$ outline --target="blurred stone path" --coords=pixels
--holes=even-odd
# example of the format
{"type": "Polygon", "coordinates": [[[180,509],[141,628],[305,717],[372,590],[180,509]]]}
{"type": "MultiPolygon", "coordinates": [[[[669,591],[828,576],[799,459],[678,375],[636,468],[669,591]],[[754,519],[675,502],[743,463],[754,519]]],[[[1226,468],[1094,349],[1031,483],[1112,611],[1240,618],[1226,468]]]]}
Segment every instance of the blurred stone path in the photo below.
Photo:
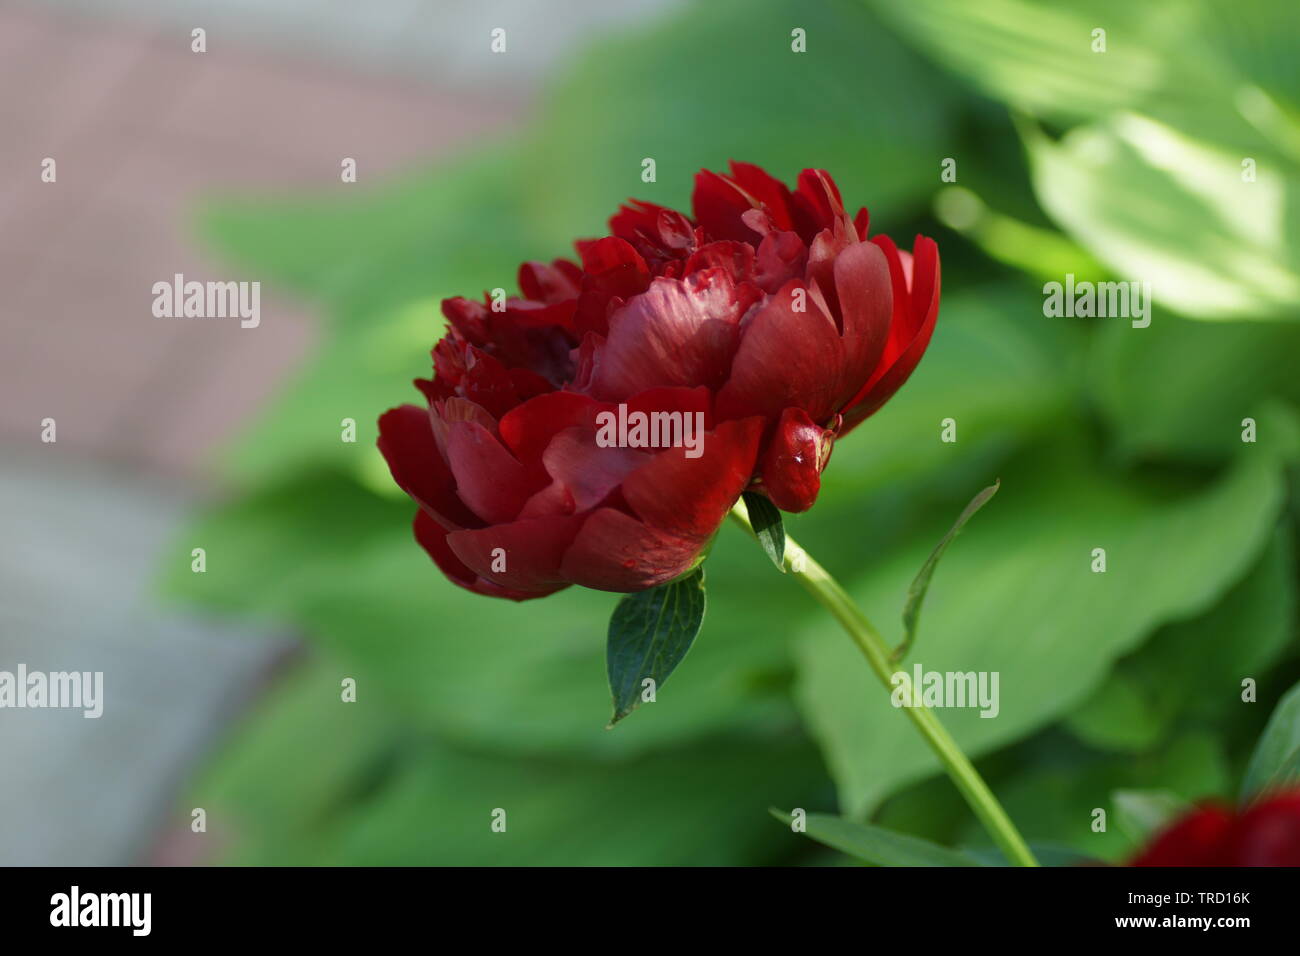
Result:
{"type": "Polygon", "coordinates": [[[228,277],[222,263],[194,239],[193,208],[203,196],[318,191],[339,184],[339,159],[354,156],[367,180],[434,160],[471,140],[519,122],[543,72],[589,29],[663,5],[657,0],[610,5],[574,0],[563,19],[525,0],[346,0],[0,0],[0,404],[0,669],[104,671],[105,716],[86,720],[80,711],[0,709],[0,864],[117,864],[153,859],[186,780],[265,683],[292,642],[286,636],[244,633],[161,606],[154,594],[158,557],[199,499],[211,493],[208,465],[215,449],[247,420],[302,358],[314,339],[310,309],[263,289],[261,326],[252,334],[234,322],[206,325],[199,349],[190,324],[153,319],[151,285],[179,271],[199,280],[228,277]],[[520,40],[518,55],[486,64],[485,45],[464,42],[506,17],[520,40]],[[208,53],[190,52],[191,27],[208,30],[208,53]],[[41,443],[41,421],[57,420],[57,443],[41,443]],[[57,183],[40,181],[45,157],[57,162],[57,183]]]}

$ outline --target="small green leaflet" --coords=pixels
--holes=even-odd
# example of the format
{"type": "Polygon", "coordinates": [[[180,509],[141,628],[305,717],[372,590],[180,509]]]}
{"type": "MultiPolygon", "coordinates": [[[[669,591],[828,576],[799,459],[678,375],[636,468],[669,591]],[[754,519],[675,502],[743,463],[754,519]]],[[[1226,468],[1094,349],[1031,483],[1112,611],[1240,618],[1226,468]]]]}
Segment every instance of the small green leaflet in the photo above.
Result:
{"type": "Polygon", "coordinates": [[[610,620],[607,645],[607,669],[613,700],[613,714],[608,727],[613,727],[641,703],[645,679],[652,679],[657,692],[689,650],[700,629],[705,613],[704,571],[702,566],[677,579],[650,590],[624,595],[618,603],[610,620]]]}
{"type": "Polygon", "coordinates": [[[937,564],[951,542],[962,529],[967,522],[1000,488],[1000,479],[993,484],[980,491],[969,503],[946,534],[931,553],[918,573],[909,588],[903,612],[904,637],[890,658],[895,662],[901,661],[907,654],[915,640],[920,611],[937,564]]]}
{"type": "MultiPolygon", "coordinates": [[[[877,866],[906,866],[923,867],[946,866],[971,867],[984,865],[978,860],[965,854],[914,836],[893,831],[877,826],[859,823],[830,814],[810,813],[805,818],[806,835],[819,842],[877,866]]],[[[792,823],[792,815],[772,808],[770,812],[774,817],[788,826],[792,823]]]]}
{"type": "Polygon", "coordinates": [[[744,492],[743,498],[752,528],[763,549],[781,572],[785,574],[784,559],[786,540],[781,513],[766,496],[755,492],[744,492]]]}

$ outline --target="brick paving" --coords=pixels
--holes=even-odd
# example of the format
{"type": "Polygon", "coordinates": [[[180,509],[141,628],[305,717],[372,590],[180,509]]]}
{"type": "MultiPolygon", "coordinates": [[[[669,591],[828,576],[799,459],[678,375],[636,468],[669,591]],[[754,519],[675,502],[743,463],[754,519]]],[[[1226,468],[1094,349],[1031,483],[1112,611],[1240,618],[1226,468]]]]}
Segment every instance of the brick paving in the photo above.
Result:
{"type": "Polygon", "coordinates": [[[161,553],[208,487],[208,464],[215,448],[246,421],[300,359],[314,338],[311,309],[263,287],[260,328],[243,331],[236,321],[194,323],[154,318],[152,284],[180,272],[198,279],[234,278],[193,236],[195,202],[213,193],[281,194],[337,182],[341,156],[356,156],[367,179],[429,162],[471,138],[517,121],[522,108],[506,98],[478,97],[339,61],[210,39],[208,54],[190,53],[188,31],[172,23],[92,18],[80,12],[19,3],[0,6],[0,582],[0,669],[104,671],[105,714],[99,720],[57,710],[0,710],[0,864],[95,864],[198,859],[160,845],[160,833],[174,832],[173,802],[224,727],[255,695],[289,645],[285,635],[245,632],[160,606],[152,591],[161,553]],[[40,443],[41,419],[57,420],[58,443],[40,443]],[[41,182],[41,160],[57,161],[57,183],[41,182]]]}
{"type": "Polygon", "coordinates": [[[303,57],[234,46],[210,35],[207,54],[192,53],[188,31],[173,25],[118,23],[22,4],[0,8],[0,228],[0,388],[0,441],[32,442],[46,416],[58,420],[59,441],[90,455],[172,475],[199,476],[206,456],[257,408],[311,345],[314,321],[308,308],[263,288],[262,324],[254,335],[230,323],[161,322],[150,314],[152,284],[180,271],[193,278],[228,278],[220,261],[193,237],[193,209],[202,196],[316,190],[338,180],[340,158],[353,155],[368,178],[427,163],[472,138],[518,120],[517,104],[424,86],[410,79],[367,75],[303,57]],[[57,183],[41,182],[41,161],[48,156],[57,162],[57,183]]]}

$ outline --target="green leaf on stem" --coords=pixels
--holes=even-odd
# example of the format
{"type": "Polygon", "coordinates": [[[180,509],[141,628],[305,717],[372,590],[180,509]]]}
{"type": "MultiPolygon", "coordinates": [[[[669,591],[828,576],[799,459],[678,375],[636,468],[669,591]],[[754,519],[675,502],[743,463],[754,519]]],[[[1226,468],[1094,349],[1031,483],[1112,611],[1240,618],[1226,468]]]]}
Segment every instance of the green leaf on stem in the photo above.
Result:
{"type": "Polygon", "coordinates": [[[689,650],[700,629],[706,609],[703,566],[671,582],[649,590],[625,595],[616,607],[610,621],[607,646],[607,667],[614,708],[609,727],[617,723],[642,703],[646,680],[651,680],[654,692],[658,691],[689,650]]]}
{"type": "Polygon", "coordinates": [[[931,553],[909,587],[903,613],[904,637],[892,655],[892,660],[896,662],[904,658],[914,642],[921,608],[937,564],[950,543],[974,514],[998,491],[1000,484],[999,479],[991,486],[985,488],[972,499],[949,530],[931,553]]]}
{"type": "Polygon", "coordinates": [[[780,512],[765,495],[754,492],[745,492],[742,497],[749,516],[752,528],[762,548],[781,572],[785,574],[784,559],[786,541],[782,517],[780,512]]]}
{"type": "Polygon", "coordinates": [[[1265,791],[1288,785],[1300,779],[1300,682],[1289,690],[1273,712],[1254,750],[1244,778],[1240,798],[1243,803],[1265,791]]]}
{"type": "MultiPolygon", "coordinates": [[[[984,865],[978,860],[965,854],[914,836],[893,831],[880,827],[851,821],[835,815],[811,813],[804,820],[806,834],[818,842],[872,864],[882,866],[934,867],[938,866],[971,867],[984,865]]],[[[771,812],[774,817],[788,826],[794,818],[791,814],[772,808],[771,812]]]]}

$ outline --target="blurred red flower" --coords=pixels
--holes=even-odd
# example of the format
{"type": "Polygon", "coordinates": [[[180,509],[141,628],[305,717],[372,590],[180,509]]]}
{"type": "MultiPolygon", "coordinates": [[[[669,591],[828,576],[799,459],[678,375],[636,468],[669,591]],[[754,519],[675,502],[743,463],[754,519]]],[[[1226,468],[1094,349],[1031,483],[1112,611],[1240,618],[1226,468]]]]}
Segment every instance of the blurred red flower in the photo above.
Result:
{"type": "Polygon", "coordinates": [[[1195,866],[1218,867],[1263,866],[1300,866],[1300,789],[1268,795],[1240,811],[1218,804],[1205,804],[1190,812],[1164,830],[1131,862],[1131,866],[1195,866]]]}
{"type": "Polygon", "coordinates": [[[940,286],[937,246],[919,235],[910,255],[884,236],[869,237],[866,209],[849,218],[833,180],[822,170],[804,170],[793,191],[756,166],[732,162],[730,176],[703,171],[696,177],[692,218],[661,206],[633,201],[610,219],[610,237],[576,243],[580,262],[524,263],[517,277],[522,296],[498,301],[444,300],[449,332],[433,349],[435,377],[417,381],[428,407],[404,405],[381,416],[379,445],[397,482],[418,503],[415,536],[451,580],[477,592],[523,600],[574,584],[611,591],[639,591],[668,581],[692,568],[739,494],[752,486],[785,511],[804,511],[816,500],[833,442],[882,406],[909,377],[928,345],[937,316],[940,286]],[[704,426],[700,448],[611,446],[598,440],[602,414],[677,414],[704,426]]]}

